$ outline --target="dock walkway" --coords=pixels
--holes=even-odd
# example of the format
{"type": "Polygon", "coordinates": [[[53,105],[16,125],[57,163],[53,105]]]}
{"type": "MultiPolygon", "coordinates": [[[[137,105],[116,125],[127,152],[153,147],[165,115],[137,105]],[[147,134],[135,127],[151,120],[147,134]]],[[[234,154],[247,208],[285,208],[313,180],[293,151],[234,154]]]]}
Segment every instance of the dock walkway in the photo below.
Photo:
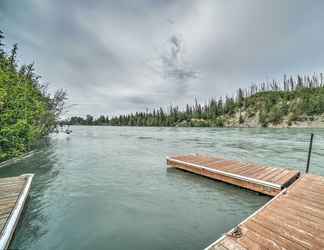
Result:
{"type": "Polygon", "coordinates": [[[293,184],[289,188],[284,190],[264,206],[241,223],[210,246],[205,250],[225,250],[266,249],[292,249],[296,250],[313,249],[324,249],[324,177],[307,174],[300,178],[293,184]]]}
{"type": "Polygon", "coordinates": [[[22,211],[30,189],[33,176],[33,174],[27,174],[16,177],[0,178],[0,250],[4,250],[8,248],[9,245],[17,224],[22,211]]]}
{"type": "Polygon", "coordinates": [[[214,179],[235,185],[271,196],[276,196],[283,188],[287,187],[297,179],[300,175],[299,171],[258,165],[251,163],[244,163],[233,160],[226,160],[222,158],[206,156],[206,155],[197,155],[186,155],[171,157],[167,157],[167,164],[180,169],[194,173],[214,179]]]}
{"type": "Polygon", "coordinates": [[[185,156],[167,157],[167,164],[171,165],[177,168],[249,189],[275,197],[238,225],[209,246],[204,250],[251,250],[266,249],[270,250],[285,249],[299,250],[310,249],[324,249],[324,177],[307,174],[300,177],[300,173],[297,171],[258,165],[200,155],[183,155],[185,156]]]}

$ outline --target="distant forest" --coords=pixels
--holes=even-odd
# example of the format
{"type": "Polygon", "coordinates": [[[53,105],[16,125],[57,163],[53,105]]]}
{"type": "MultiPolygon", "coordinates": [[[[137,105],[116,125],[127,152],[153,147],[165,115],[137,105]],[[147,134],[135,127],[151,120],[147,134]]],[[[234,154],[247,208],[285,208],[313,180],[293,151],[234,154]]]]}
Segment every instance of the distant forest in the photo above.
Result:
{"type": "Polygon", "coordinates": [[[243,89],[239,88],[233,96],[227,96],[216,99],[212,98],[207,103],[203,104],[198,103],[196,99],[192,106],[188,104],[182,109],[177,106],[171,106],[166,110],[161,108],[111,117],[102,115],[96,118],[88,114],[85,118],[75,116],[65,121],[64,124],[77,125],[101,125],[124,126],[171,126],[214,127],[233,126],[243,124],[254,117],[259,125],[265,127],[271,124],[278,124],[287,119],[288,126],[296,121],[306,119],[314,119],[314,116],[324,114],[324,84],[323,73],[313,73],[315,74],[291,76],[287,78],[286,74],[281,81],[274,80],[251,85],[249,88],[243,89]]]}

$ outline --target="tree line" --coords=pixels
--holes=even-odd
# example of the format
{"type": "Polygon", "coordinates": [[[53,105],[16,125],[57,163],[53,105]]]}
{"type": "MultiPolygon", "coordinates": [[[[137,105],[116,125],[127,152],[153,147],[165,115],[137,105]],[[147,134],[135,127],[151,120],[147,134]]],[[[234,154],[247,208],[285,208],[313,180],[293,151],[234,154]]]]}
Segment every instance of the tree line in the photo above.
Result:
{"type": "Polygon", "coordinates": [[[204,104],[199,104],[196,99],[192,105],[187,104],[182,110],[177,106],[171,106],[166,109],[161,108],[148,110],[144,112],[138,112],[111,117],[103,115],[96,118],[90,115],[84,117],[74,116],[64,122],[65,124],[76,125],[100,125],[123,126],[206,126],[221,127],[227,124],[229,120],[235,116],[240,124],[251,117],[258,115],[258,121],[262,126],[266,126],[271,123],[275,124],[281,122],[286,115],[290,123],[299,119],[304,115],[308,116],[312,116],[324,113],[324,84],[323,73],[314,73],[305,75],[289,76],[285,75],[281,81],[274,80],[251,85],[249,88],[243,89],[239,88],[234,95],[217,98],[212,98],[204,104]]]}

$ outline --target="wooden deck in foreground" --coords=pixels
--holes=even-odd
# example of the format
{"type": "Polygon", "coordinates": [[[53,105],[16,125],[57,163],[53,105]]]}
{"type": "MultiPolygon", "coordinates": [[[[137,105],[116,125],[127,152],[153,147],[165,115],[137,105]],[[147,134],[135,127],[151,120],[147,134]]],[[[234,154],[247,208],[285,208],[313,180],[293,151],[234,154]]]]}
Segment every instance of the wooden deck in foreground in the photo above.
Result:
{"type": "Polygon", "coordinates": [[[258,192],[271,196],[276,196],[283,188],[287,187],[297,179],[300,174],[298,171],[272,167],[268,166],[263,166],[250,163],[244,163],[232,160],[226,160],[222,158],[213,157],[202,155],[182,155],[184,156],[167,157],[167,164],[180,169],[204,176],[238,186],[258,192]]]}
{"type": "Polygon", "coordinates": [[[9,245],[17,224],[22,211],[30,189],[33,176],[32,174],[27,174],[20,176],[16,177],[0,178],[0,250],[7,249],[9,245]]]}
{"type": "Polygon", "coordinates": [[[309,175],[305,175],[299,179],[287,189],[284,190],[264,206],[241,223],[210,246],[205,250],[224,250],[267,249],[290,249],[294,250],[315,249],[324,249],[324,177],[309,175]]]}

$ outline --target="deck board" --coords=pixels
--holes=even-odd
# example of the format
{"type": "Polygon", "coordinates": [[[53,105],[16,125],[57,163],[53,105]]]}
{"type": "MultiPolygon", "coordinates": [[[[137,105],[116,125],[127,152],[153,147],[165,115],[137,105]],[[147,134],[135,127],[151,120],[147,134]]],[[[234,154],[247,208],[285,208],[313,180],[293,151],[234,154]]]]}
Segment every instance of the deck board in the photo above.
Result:
{"type": "Polygon", "coordinates": [[[271,179],[276,176],[282,172],[282,169],[280,169],[272,168],[272,171],[264,174],[263,176],[262,174],[259,178],[265,181],[273,180],[271,179]]]}
{"type": "Polygon", "coordinates": [[[251,163],[245,163],[234,160],[229,160],[219,157],[212,157],[205,155],[179,155],[181,156],[169,157],[167,159],[167,164],[171,165],[180,169],[221,181],[225,182],[245,188],[272,196],[277,195],[282,189],[290,184],[300,176],[298,171],[259,165],[251,163]]]}
{"type": "Polygon", "coordinates": [[[0,178],[0,250],[7,249],[9,245],[16,226],[17,224],[29,191],[33,175],[29,174],[16,177],[0,178]]]}
{"type": "Polygon", "coordinates": [[[324,194],[317,190],[323,190],[324,186],[324,177],[306,174],[293,183],[289,188],[284,190],[254,214],[238,225],[240,235],[233,235],[233,229],[206,249],[211,250],[218,249],[219,246],[225,246],[228,250],[239,249],[305,249],[324,249],[324,194]],[[307,189],[304,187],[312,187],[307,189]]]}

